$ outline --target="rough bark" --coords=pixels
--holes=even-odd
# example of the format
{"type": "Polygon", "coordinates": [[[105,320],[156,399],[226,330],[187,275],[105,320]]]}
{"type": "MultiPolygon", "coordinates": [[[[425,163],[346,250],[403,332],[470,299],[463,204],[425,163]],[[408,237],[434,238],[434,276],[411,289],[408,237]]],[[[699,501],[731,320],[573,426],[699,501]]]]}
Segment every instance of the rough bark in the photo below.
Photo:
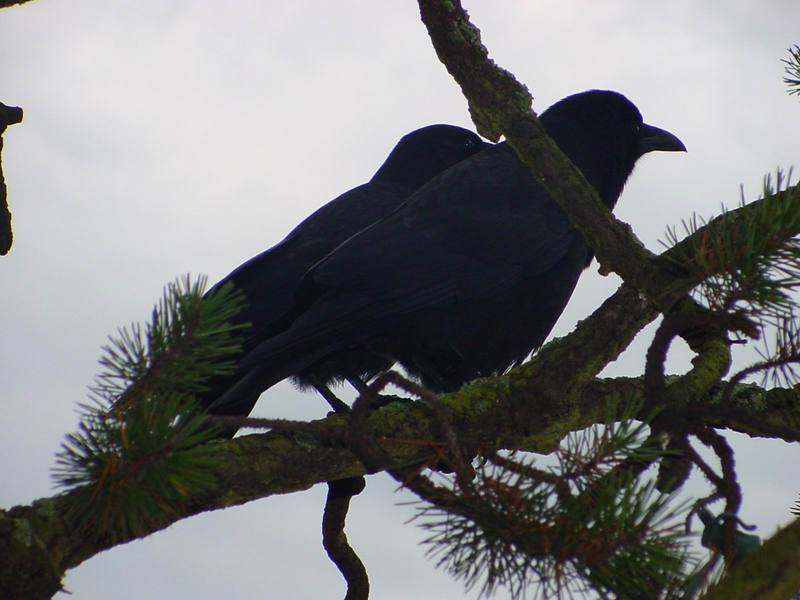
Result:
{"type": "Polygon", "coordinates": [[[796,520],[792,523],[780,530],[757,551],[752,553],[733,566],[724,579],[712,588],[703,596],[703,600],[784,600],[788,598],[796,598],[800,585],[800,554],[797,550],[800,545],[800,520],[796,520]]]}
{"type": "MultiPolygon", "coordinates": [[[[278,494],[292,493],[308,489],[315,484],[365,474],[364,467],[350,450],[307,433],[274,432],[245,436],[219,445],[224,458],[217,470],[217,487],[206,496],[188,499],[175,516],[151,525],[139,538],[162,529],[177,521],[202,512],[221,509],[278,494]]],[[[551,451],[566,432],[606,421],[616,405],[642,402],[644,386],[641,379],[597,379],[572,400],[555,410],[551,407],[526,421],[511,417],[497,400],[499,394],[505,394],[523,374],[516,372],[506,376],[479,381],[443,399],[456,417],[453,422],[460,439],[476,447],[499,445],[541,452],[551,451]]],[[[72,526],[66,515],[67,497],[55,496],[0,512],[0,598],[49,598],[59,589],[63,573],[99,553],[131,539],[96,539],[72,526]]],[[[685,422],[705,423],[758,436],[800,441],[800,392],[793,390],[763,390],[755,386],[739,386],[729,406],[720,404],[718,395],[694,404],[690,413],[681,415],[685,422]]],[[[391,468],[433,459],[437,428],[427,405],[417,402],[392,404],[370,416],[369,428],[392,459],[391,468]]],[[[346,429],[343,417],[335,415],[313,423],[331,439],[346,429]]]]}
{"type": "Polygon", "coordinates": [[[663,293],[664,277],[653,256],[634,235],[630,226],[620,221],[603,205],[596,192],[579,171],[547,135],[531,107],[531,93],[507,71],[499,67],[489,58],[487,49],[482,45],[479,30],[472,24],[458,0],[419,0],[420,12],[439,58],[459,85],[468,101],[473,121],[481,134],[495,141],[503,135],[552,197],[586,238],[604,271],[615,271],[626,281],[657,300],[663,293]]]}

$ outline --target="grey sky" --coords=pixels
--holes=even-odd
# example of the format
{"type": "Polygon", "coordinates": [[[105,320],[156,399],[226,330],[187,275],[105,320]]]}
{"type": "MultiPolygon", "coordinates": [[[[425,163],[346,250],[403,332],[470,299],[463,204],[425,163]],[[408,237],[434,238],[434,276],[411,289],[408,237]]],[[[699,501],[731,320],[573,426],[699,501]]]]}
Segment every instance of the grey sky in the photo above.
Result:
{"type": "MultiPolygon", "coordinates": [[[[12,255],[0,259],[0,372],[6,393],[0,431],[0,504],[6,506],[53,493],[49,473],[61,437],[76,426],[74,408],[94,375],[100,346],[118,326],[145,319],[165,283],[183,272],[207,273],[213,281],[276,241],[317,206],[369,178],[402,134],[435,121],[471,126],[461,93],[436,58],[412,0],[224,2],[133,0],[40,0],[0,12],[0,101],[25,107],[25,123],[7,130],[4,158],[16,239],[12,255]]],[[[739,184],[753,200],[765,173],[796,164],[800,103],[785,94],[780,61],[789,45],[800,42],[800,5],[796,1],[670,2],[563,0],[489,2],[465,2],[493,57],[529,85],[539,111],[569,93],[597,87],[622,91],[638,105],[647,121],[677,133],[690,149],[687,155],[655,154],[642,160],[624,192],[617,212],[653,250],[665,229],[696,212],[707,217],[739,201],[739,184]]],[[[66,585],[76,599],[179,598],[340,598],[340,577],[324,556],[318,535],[324,487],[181,522],[167,531],[95,557],[68,575],[66,585]]],[[[462,597],[462,589],[421,555],[419,530],[403,523],[412,512],[394,503],[410,499],[384,477],[372,477],[349,517],[349,535],[369,567],[375,599],[462,597]]],[[[744,518],[770,532],[799,492],[797,448],[735,436],[745,493],[744,518]]],[[[554,334],[563,336],[617,286],[616,278],[598,276],[594,265],[584,276],[554,334]]],[[[266,394],[257,408],[258,415],[319,416],[325,408],[321,401],[281,383],[266,394]]],[[[607,372],[632,375],[642,372],[647,335],[607,372]]],[[[670,359],[674,371],[687,367],[688,355],[677,348],[670,359]]]]}

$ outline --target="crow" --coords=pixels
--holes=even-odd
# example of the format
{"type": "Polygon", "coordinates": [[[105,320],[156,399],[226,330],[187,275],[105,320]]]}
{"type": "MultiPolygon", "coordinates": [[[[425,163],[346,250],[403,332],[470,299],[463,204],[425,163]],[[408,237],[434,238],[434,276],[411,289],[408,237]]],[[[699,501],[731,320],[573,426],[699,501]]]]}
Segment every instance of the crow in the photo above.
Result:
{"type": "MultiPolygon", "coordinates": [[[[453,391],[474,378],[500,373],[519,363],[542,344],[568,302],[579,277],[594,256],[590,247],[508,144],[500,142],[455,165],[425,184],[393,213],[356,233],[308,270],[298,288],[289,311],[280,319],[283,330],[260,342],[241,359],[235,382],[208,405],[211,413],[247,415],[262,391],[279,381],[316,364],[359,350],[394,360],[436,392],[453,391]]],[[[645,124],[637,107],[620,93],[594,90],[566,97],[541,114],[541,122],[550,137],[583,173],[608,208],[612,210],[638,158],[651,151],[686,151],[682,142],[670,132],[645,124]]]]}
{"type": "MultiPolygon", "coordinates": [[[[302,278],[308,269],[349,237],[394,210],[417,189],[434,176],[460,161],[492,145],[469,130],[450,125],[436,124],[415,130],[401,138],[383,164],[369,181],[339,196],[317,210],[298,225],[279,243],[244,263],[212,287],[209,294],[229,282],[244,294],[245,306],[233,320],[234,324],[250,322],[243,344],[245,353],[274,334],[277,320],[292,308],[295,293],[302,278]]],[[[310,369],[296,373],[296,382],[301,386],[313,385],[331,401],[333,397],[325,385],[329,382],[350,376],[367,378],[388,368],[394,362],[384,356],[372,355],[366,352],[357,352],[349,356],[345,366],[340,365],[341,360],[327,363],[321,362],[310,369]],[[347,365],[360,365],[352,374],[347,371],[347,365]]],[[[211,381],[209,391],[199,399],[206,406],[231,384],[228,377],[217,377],[211,381]]]]}

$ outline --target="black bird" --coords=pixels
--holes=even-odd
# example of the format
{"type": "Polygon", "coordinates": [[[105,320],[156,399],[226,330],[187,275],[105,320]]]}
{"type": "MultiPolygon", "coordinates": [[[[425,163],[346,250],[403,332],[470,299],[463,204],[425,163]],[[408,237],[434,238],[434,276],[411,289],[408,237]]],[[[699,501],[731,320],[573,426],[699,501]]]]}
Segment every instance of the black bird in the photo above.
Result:
{"type": "MultiPolygon", "coordinates": [[[[236,323],[248,322],[252,325],[243,344],[245,353],[274,334],[277,320],[292,308],[297,287],[307,270],[350,236],[393,211],[417,189],[433,177],[451,166],[491,145],[469,130],[450,125],[436,124],[413,131],[401,139],[375,174],[369,181],[339,196],[320,208],[297,226],[281,242],[244,263],[214,286],[210,292],[229,281],[245,294],[245,308],[235,318],[236,323]]],[[[354,351],[353,355],[341,356],[329,362],[323,362],[296,374],[297,383],[302,386],[313,385],[328,394],[325,384],[334,379],[341,379],[349,375],[367,378],[391,366],[392,361],[384,356],[371,355],[363,351],[354,351]],[[355,365],[360,365],[349,374],[348,369],[355,365]]],[[[211,382],[211,390],[199,400],[206,406],[231,384],[229,378],[219,377],[211,382]]]]}
{"type": "MultiPolygon", "coordinates": [[[[247,415],[262,391],[282,379],[355,348],[397,360],[428,387],[440,391],[454,390],[473,378],[504,371],[523,360],[544,341],[563,310],[583,270],[594,255],[583,238],[508,145],[501,143],[461,162],[427,183],[395,212],[353,236],[308,271],[283,322],[286,330],[260,343],[241,360],[237,382],[212,402],[211,411],[247,415]]],[[[637,160],[650,150],[686,151],[681,141],[669,132],[643,123],[639,110],[619,93],[593,90],[565,98],[543,113],[540,120],[548,133],[585,176],[612,210],[637,160]]]]}

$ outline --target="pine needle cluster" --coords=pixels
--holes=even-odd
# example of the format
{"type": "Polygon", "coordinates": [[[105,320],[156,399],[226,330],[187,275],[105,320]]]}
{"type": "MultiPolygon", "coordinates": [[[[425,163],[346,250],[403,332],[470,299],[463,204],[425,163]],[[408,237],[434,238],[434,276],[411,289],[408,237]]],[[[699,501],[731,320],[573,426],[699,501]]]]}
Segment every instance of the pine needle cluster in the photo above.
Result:
{"type": "MultiPolygon", "coordinates": [[[[708,223],[696,215],[682,225],[692,243],[678,260],[700,283],[695,290],[696,296],[715,311],[750,317],[761,315],[775,319],[789,313],[793,304],[790,293],[800,287],[800,241],[791,234],[800,227],[800,187],[790,187],[789,179],[778,169],[774,185],[771,175],[764,178],[762,197],[753,210],[730,212],[723,210],[724,217],[698,234],[708,223]]],[[[679,241],[675,228],[667,230],[667,245],[675,245],[679,241]]],[[[743,199],[740,207],[746,206],[743,199]]]]}
{"type": "Polygon", "coordinates": [[[419,510],[423,528],[431,534],[424,542],[429,546],[428,554],[438,558],[438,564],[470,588],[483,581],[481,593],[487,596],[501,586],[510,590],[512,598],[569,596],[590,589],[613,597],[657,599],[671,597],[679,591],[691,561],[679,516],[687,506],[671,507],[673,497],[656,493],[652,482],[643,482],[623,465],[635,462],[655,460],[661,451],[643,442],[645,426],[628,421],[570,435],[556,455],[556,466],[538,469],[531,457],[490,455],[466,489],[455,483],[419,510]]]}
{"type": "MultiPolygon", "coordinates": [[[[791,385],[799,381],[793,367],[800,358],[800,342],[794,296],[800,285],[800,239],[793,234],[800,230],[800,185],[791,186],[791,170],[787,176],[779,169],[774,177],[765,176],[761,201],[746,207],[743,199],[739,210],[728,212],[707,227],[707,222],[695,216],[682,225],[691,242],[677,258],[680,268],[686,269],[699,283],[693,292],[695,297],[725,322],[738,324],[735,329],[746,332],[749,337],[762,340],[761,361],[747,372],[763,371],[766,379],[771,375],[775,383],[782,382],[791,385]]],[[[674,228],[667,231],[668,246],[678,244],[678,236],[674,228]]]]}
{"type": "Polygon", "coordinates": [[[215,375],[228,373],[235,367],[232,358],[240,349],[236,333],[246,325],[231,326],[229,321],[243,306],[243,296],[230,286],[223,286],[204,297],[205,277],[193,281],[187,276],[167,286],[160,301],[153,309],[150,321],[143,327],[136,324],[120,329],[116,337],[111,337],[99,362],[102,368],[90,390],[89,402],[79,405],[80,422],[78,431],[68,435],[58,455],[54,475],[56,483],[65,489],[75,523],[93,535],[124,540],[154,526],[176,511],[188,497],[208,490],[214,486],[213,469],[217,462],[214,444],[206,444],[220,432],[195,407],[194,396],[205,389],[209,379],[215,375]]]}
{"type": "Polygon", "coordinates": [[[784,82],[787,86],[787,92],[792,95],[796,95],[800,96],[800,46],[796,45],[788,49],[789,54],[789,58],[783,59],[785,75],[784,82]]]}

